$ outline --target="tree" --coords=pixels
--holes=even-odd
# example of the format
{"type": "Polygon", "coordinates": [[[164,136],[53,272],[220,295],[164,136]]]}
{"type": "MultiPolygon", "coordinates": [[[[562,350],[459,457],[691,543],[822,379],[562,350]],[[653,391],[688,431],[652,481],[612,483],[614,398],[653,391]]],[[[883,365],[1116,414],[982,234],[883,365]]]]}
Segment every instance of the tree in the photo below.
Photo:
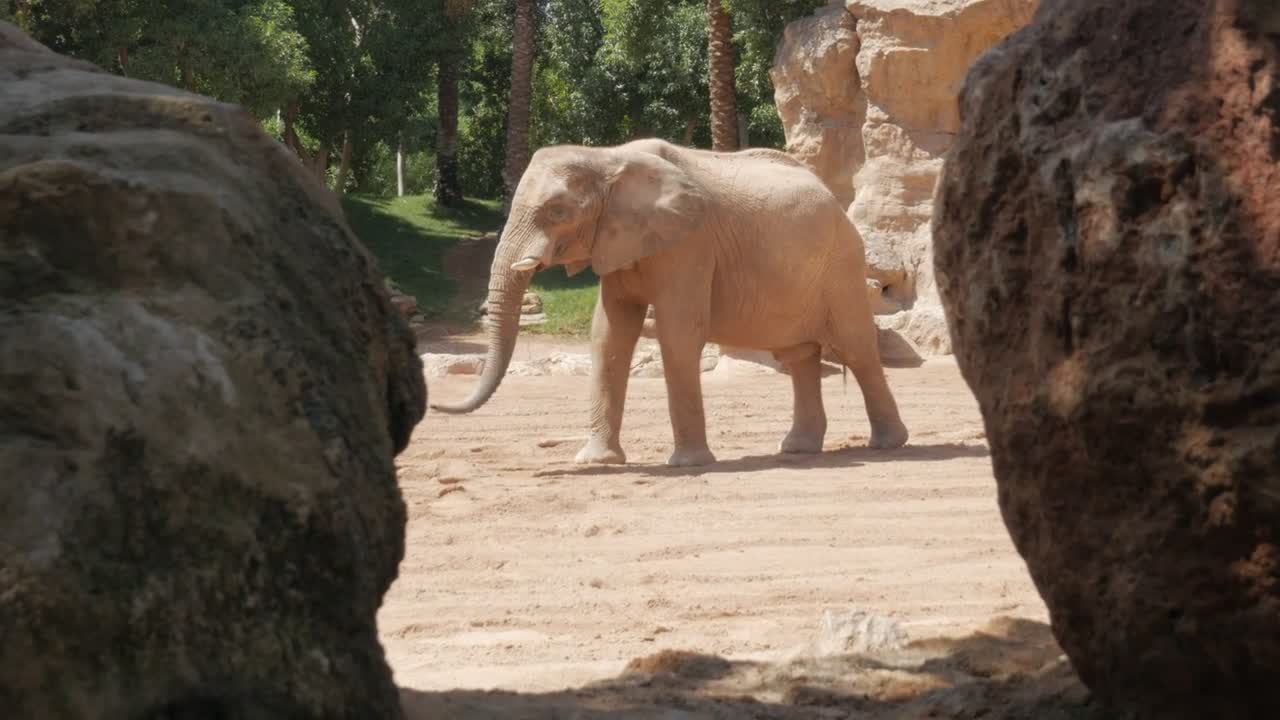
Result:
{"type": "Polygon", "coordinates": [[[362,143],[391,141],[408,115],[406,106],[417,99],[430,78],[420,68],[429,64],[434,50],[432,29],[438,27],[439,17],[435,6],[411,0],[289,0],[308,43],[310,61],[317,81],[287,104],[283,117],[285,142],[321,177],[327,177],[330,162],[336,151],[339,162],[335,176],[335,191],[345,192],[353,159],[358,154],[362,143]]]}
{"type": "Polygon", "coordinates": [[[299,31],[291,7],[283,0],[184,0],[175,3],[156,0],[25,0],[13,3],[10,15],[19,27],[58,52],[91,61],[108,70],[143,79],[165,83],[242,105],[261,117],[274,112],[290,96],[307,87],[315,78],[307,62],[307,42],[299,31]]]}
{"type": "Polygon", "coordinates": [[[515,0],[512,46],[511,78],[504,174],[504,214],[509,213],[512,197],[516,187],[528,164],[530,157],[529,138],[533,64],[536,47],[533,0],[515,0]]]}
{"type": "Polygon", "coordinates": [[[433,193],[436,203],[444,207],[455,207],[461,204],[463,196],[458,166],[459,70],[466,57],[467,41],[466,22],[470,16],[472,5],[471,0],[445,0],[442,30],[445,40],[439,52],[436,64],[437,102],[439,117],[436,146],[436,177],[433,193]]]}
{"type": "Polygon", "coordinates": [[[706,0],[706,12],[708,27],[708,46],[712,144],[714,151],[732,151],[737,149],[739,133],[735,77],[735,55],[732,43],[733,35],[732,23],[720,0],[706,0]]]}
{"type": "Polygon", "coordinates": [[[807,15],[826,4],[829,0],[724,0],[725,6],[732,18],[737,55],[736,87],[738,112],[746,116],[753,144],[769,147],[782,147],[786,141],[774,101],[774,90],[770,74],[775,54],[787,24],[807,15]]]}

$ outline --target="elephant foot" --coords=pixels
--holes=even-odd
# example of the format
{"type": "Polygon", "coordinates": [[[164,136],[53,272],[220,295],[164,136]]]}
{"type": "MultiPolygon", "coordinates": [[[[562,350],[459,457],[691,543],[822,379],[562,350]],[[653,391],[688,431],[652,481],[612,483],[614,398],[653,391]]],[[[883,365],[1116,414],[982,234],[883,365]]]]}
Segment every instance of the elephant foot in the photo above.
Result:
{"type": "Polygon", "coordinates": [[[668,467],[688,467],[708,465],[715,463],[716,459],[714,455],[708,448],[677,448],[672,454],[667,462],[668,467]]]}
{"type": "Polygon", "coordinates": [[[780,442],[779,452],[787,454],[814,454],[822,452],[823,446],[823,434],[793,430],[780,442]]]}
{"type": "Polygon", "coordinates": [[[619,446],[611,446],[605,441],[592,439],[578,452],[575,458],[575,464],[626,464],[626,454],[619,446]]]}
{"type": "Polygon", "coordinates": [[[909,436],[906,426],[899,419],[893,422],[873,425],[871,437],[868,446],[874,449],[892,449],[900,447],[905,444],[909,436]]]}

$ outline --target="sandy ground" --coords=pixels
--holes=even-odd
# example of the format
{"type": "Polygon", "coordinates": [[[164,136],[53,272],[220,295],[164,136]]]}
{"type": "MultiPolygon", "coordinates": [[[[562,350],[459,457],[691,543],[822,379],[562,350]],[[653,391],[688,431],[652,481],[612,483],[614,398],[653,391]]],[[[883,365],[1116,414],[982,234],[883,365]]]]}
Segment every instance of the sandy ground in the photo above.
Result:
{"type": "MultiPolygon", "coordinates": [[[[663,464],[671,448],[663,380],[632,379],[622,439],[631,463],[624,467],[583,467],[571,463],[586,431],[587,384],[583,377],[509,377],[488,405],[468,416],[427,415],[400,461],[400,479],[410,515],[406,556],[379,617],[382,637],[399,685],[413,690],[488,689],[546,692],[619,676],[629,660],[665,649],[691,650],[737,661],[786,661],[812,638],[824,608],[855,608],[898,619],[912,637],[964,636],[998,615],[1045,621],[1048,617],[999,518],[988,453],[977,408],[952,359],[940,358],[914,368],[887,371],[912,438],[906,448],[884,452],[864,448],[869,429],[856,385],[837,376],[824,380],[829,426],[825,453],[815,456],[778,456],[774,451],[790,422],[791,384],[786,376],[703,375],[709,437],[720,462],[704,469],[669,469],[663,464]]],[[[453,400],[466,394],[475,377],[429,378],[432,400],[453,400]]],[[[523,335],[516,359],[580,346],[523,335]]],[[[468,351],[478,338],[452,340],[449,351],[468,351]]]]}

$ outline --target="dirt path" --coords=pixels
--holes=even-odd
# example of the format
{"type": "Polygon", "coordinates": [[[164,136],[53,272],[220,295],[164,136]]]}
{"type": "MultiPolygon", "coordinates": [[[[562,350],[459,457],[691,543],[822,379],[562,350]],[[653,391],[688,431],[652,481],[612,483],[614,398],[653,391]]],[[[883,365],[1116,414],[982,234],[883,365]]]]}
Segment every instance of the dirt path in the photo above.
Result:
{"type": "MultiPolygon", "coordinates": [[[[418,691],[468,687],[547,692],[616,676],[629,660],[667,648],[689,649],[737,660],[782,660],[811,637],[824,607],[856,608],[899,619],[912,637],[965,634],[998,614],[1046,621],[1046,613],[1000,522],[988,455],[976,406],[950,358],[888,373],[913,440],[898,451],[874,452],[863,448],[869,431],[856,384],[843,391],[839,375],[823,383],[830,424],[825,454],[811,457],[777,456],[773,451],[789,424],[790,380],[784,376],[703,376],[710,440],[721,462],[699,472],[675,471],[662,465],[671,447],[663,381],[634,378],[629,393],[623,441],[633,464],[620,469],[572,465],[586,425],[587,382],[581,377],[509,377],[490,404],[468,416],[427,415],[401,460],[401,481],[410,516],[406,557],[378,620],[398,684],[418,691]]],[[[474,377],[430,378],[432,400],[454,400],[467,392],[474,377]]]]}

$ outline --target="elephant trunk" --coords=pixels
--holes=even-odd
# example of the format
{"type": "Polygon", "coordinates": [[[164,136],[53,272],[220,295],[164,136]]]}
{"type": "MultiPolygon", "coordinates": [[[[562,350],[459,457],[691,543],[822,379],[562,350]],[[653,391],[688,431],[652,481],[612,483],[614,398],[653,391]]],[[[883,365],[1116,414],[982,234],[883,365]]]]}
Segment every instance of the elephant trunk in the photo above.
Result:
{"type": "Polygon", "coordinates": [[[488,298],[489,335],[486,360],[479,382],[467,399],[455,404],[431,404],[432,410],[452,414],[470,413],[486,403],[496,390],[505,375],[512,357],[519,329],[522,301],[532,275],[532,271],[512,269],[512,265],[531,256],[525,249],[527,243],[510,243],[505,240],[498,245],[491,271],[488,298]]]}

